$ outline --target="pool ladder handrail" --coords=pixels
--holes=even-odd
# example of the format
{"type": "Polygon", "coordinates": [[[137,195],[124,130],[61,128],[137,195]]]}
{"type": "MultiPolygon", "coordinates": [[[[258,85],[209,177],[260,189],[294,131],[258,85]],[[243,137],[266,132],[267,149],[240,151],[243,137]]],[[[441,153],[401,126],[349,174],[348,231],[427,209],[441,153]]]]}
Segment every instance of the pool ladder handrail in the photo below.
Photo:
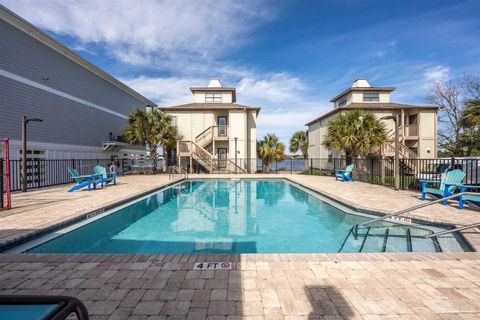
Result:
{"type": "Polygon", "coordinates": [[[175,173],[182,174],[184,175],[185,180],[188,180],[188,171],[176,166],[169,166],[168,169],[169,176],[169,180],[173,179],[175,173]]]}
{"type": "MultiPolygon", "coordinates": [[[[422,208],[438,203],[451,199],[457,198],[466,195],[478,195],[478,192],[463,192],[441,198],[425,203],[417,205],[404,209],[399,210],[390,214],[364,222],[355,225],[353,233],[355,240],[358,235],[358,228],[372,223],[385,220],[389,218],[403,214],[409,212],[422,208]]],[[[392,221],[388,221],[395,224],[401,224],[400,222],[392,221]]],[[[430,237],[433,235],[429,235],[430,237]]]]}
{"type": "Polygon", "coordinates": [[[439,236],[451,233],[465,230],[473,228],[480,227],[480,223],[474,223],[469,225],[456,228],[433,233],[429,235],[423,236],[427,238],[439,236]]]}

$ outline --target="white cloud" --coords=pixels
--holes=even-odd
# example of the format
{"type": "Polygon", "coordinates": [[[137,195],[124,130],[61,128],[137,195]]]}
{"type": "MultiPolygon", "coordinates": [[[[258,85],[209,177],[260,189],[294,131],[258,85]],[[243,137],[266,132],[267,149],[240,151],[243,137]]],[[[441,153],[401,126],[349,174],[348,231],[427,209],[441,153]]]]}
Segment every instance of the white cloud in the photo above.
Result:
{"type": "Polygon", "coordinates": [[[60,0],[0,0],[6,6],[40,28],[59,34],[72,36],[82,44],[95,43],[106,44],[115,57],[127,63],[145,65],[153,59],[160,63],[162,57],[168,61],[174,61],[190,57],[196,60],[201,60],[219,56],[228,49],[237,47],[247,41],[246,35],[259,24],[272,18],[272,11],[259,1],[226,1],[203,0],[189,1],[185,0],[167,1],[144,0],[140,1],[127,0],[107,1],[85,0],[78,1],[60,0]]]}
{"type": "MultiPolygon", "coordinates": [[[[301,79],[286,73],[280,73],[262,74],[244,71],[246,76],[236,80],[222,80],[222,85],[237,87],[237,103],[262,107],[257,123],[257,137],[261,138],[264,134],[273,132],[279,136],[282,141],[287,142],[293,132],[305,129],[304,124],[327,111],[330,106],[323,106],[309,99],[308,88],[301,79]]],[[[203,86],[207,84],[208,79],[199,78],[155,77],[140,76],[136,78],[122,79],[125,83],[162,106],[169,106],[193,102],[193,98],[189,86],[203,86]]]]}
{"type": "Polygon", "coordinates": [[[439,81],[443,81],[448,79],[449,77],[450,69],[447,67],[442,65],[438,65],[438,66],[431,67],[426,69],[424,73],[425,80],[430,83],[432,82],[439,81]]]}
{"type": "Polygon", "coordinates": [[[296,102],[300,95],[306,91],[305,85],[299,78],[294,77],[287,73],[274,73],[261,78],[256,75],[250,75],[241,79],[237,88],[238,93],[246,97],[246,101],[250,101],[257,104],[263,102],[283,105],[296,102]]]}
{"type": "Polygon", "coordinates": [[[188,87],[205,85],[205,79],[186,78],[168,77],[163,78],[161,77],[152,77],[140,76],[140,77],[129,79],[122,79],[123,82],[134,89],[157,103],[161,106],[170,106],[180,104],[188,103],[192,102],[192,95],[188,87]]]}

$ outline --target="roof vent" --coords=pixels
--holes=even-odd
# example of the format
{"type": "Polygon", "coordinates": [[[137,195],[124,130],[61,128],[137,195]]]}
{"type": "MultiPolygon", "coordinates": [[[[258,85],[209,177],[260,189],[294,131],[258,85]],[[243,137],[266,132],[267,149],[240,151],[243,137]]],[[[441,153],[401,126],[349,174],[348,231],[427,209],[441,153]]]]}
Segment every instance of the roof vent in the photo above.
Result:
{"type": "Polygon", "coordinates": [[[220,81],[220,79],[216,78],[211,78],[208,85],[209,88],[220,88],[222,87],[220,81]]]}
{"type": "Polygon", "coordinates": [[[354,88],[362,88],[371,87],[371,86],[366,79],[360,78],[354,81],[351,87],[354,88]]]}

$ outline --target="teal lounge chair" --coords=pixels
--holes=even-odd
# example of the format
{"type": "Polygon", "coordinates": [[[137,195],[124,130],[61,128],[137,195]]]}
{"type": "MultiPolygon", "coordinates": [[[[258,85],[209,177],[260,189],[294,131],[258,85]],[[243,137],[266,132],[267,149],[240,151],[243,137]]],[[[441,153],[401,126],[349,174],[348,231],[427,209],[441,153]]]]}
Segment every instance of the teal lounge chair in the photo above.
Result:
{"type": "Polygon", "coordinates": [[[94,170],[97,175],[100,176],[100,182],[103,188],[103,186],[104,182],[107,186],[110,182],[113,182],[114,185],[116,185],[116,177],[117,173],[115,172],[111,173],[107,173],[107,169],[101,166],[95,166],[94,170]]]}
{"type": "Polygon", "coordinates": [[[351,164],[347,166],[345,170],[336,170],[335,173],[336,180],[338,181],[338,178],[341,178],[343,183],[346,179],[346,181],[350,181],[354,182],[353,175],[352,177],[352,172],[354,168],[354,164],[351,164]]]}
{"type": "Polygon", "coordinates": [[[477,192],[479,192],[478,195],[464,195],[459,197],[459,209],[463,209],[465,203],[471,204],[480,207],[480,186],[468,186],[462,185],[460,188],[460,192],[465,192],[470,189],[473,189],[477,192]]]}
{"type": "MultiPolygon", "coordinates": [[[[447,171],[443,173],[440,181],[424,180],[420,180],[422,183],[422,200],[426,200],[426,195],[428,194],[437,198],[441,198],[453,195],[457,188],[461,186],[462,182],[465,177],[465,173],[460,169],[456,169],[451,171],[447,171]],[[430,183],[439,185],[439,188],[430,187],[426,186],[430,183]]],[[[447,200],[444,200],[442,204],[447,205],[447,200]]]]}
{"type": "Polygon", "coordinates": [[[76,169],[72,168],[68,168],[68,170],[72,177],[74,179],[77,184],[68,190],[68,192],[71,192],[86,187],[88,188],[88,191],[91,191],[91,184],[93,184],[93,187],[96,188],[96,181],[100,181],[100,179],[99,175],[95,174],[87,175],[80,175],[76,169]]]}
{"type": "Polygon", "coordinates": [[[75,298],[67,296],[56,296],[46,295],[42,296],[32,295],[0,295],[0,319],[14,319],[31,320],[48,319],[52,320],[71,319],[71,315],[75,314],[75,319],[82,320],[89,320],[88,312],[85,306],[82,302],[75,298]]]}

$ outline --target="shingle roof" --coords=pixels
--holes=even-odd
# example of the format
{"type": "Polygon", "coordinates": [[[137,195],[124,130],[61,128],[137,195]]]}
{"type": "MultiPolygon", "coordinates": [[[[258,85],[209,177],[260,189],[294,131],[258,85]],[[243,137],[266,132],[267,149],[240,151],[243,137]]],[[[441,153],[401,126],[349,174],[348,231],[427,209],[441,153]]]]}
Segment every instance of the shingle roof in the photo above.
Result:
{"type": "Polygon", "coordinates": [[[242,109],[253,110],[258,112],[262,109],[259,107],[254,107],[242,105],[234,103],[191,103],[187,104],[179,105],[167,107],[159,107],[160,110],[217,110],[221,109],[236,110],[244,110],[242,109]]]}
{"type": "Polygon", "coordinates": [[[438,109],[441,107],[435,106],[411,105],[407,104],[393,103],[352,103],[345,106],[334,109],[307,123],[307,126],[325,118],[331,115],[345,110],[358,109],[373,109],[382,110],[380,109],[386,110],[405,109],[409,108],[416,109],[438,109]]]}

